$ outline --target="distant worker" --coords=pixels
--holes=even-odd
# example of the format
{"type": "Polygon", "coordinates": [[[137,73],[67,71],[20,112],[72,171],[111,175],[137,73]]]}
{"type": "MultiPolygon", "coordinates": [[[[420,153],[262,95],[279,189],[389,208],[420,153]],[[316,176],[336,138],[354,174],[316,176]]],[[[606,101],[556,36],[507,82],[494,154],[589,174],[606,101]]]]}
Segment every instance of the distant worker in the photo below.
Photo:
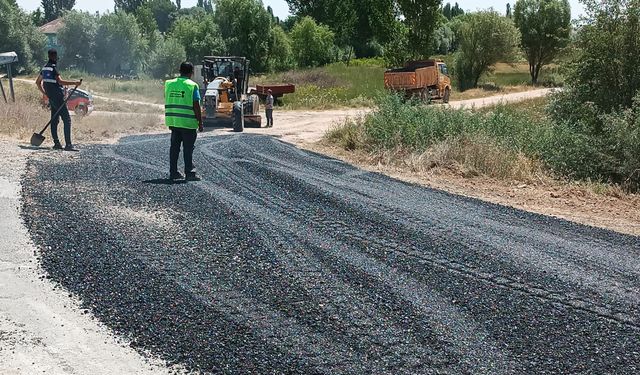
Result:
{"type": "Polygon", "coordinates": [[[177,168],[181,145],[183,149],[184,162],[186,181],[198,181],[201,179],[197,176],[193,162],[193,153],[197,136],[197,131],[203,132],[202,114],[200,104],[201,98],[198,84],[191,80],[194,70],[193,64],[184,61],[180,67],[180,77],[165,82],[165,124],[171,131],[170,162],[170,180],[179,180],[184,178],[177,168]]]}
{"type": "Polygon", "coordinates": [[[266,117],[267,123],[266,127],[269,128],[273,127],[273,116],[274,98],[272,94],[272,90],[268,88],[265,106],[266,112],[266,117]]]}
{"type": "Polygon", "coordinates": [[[238,66],[235,66],[233,75],[237,88],[238,94],[240,97],[243,93],[244,83],[242,71],[240,70],[238,66]]]}
{"type": "Polygon", "coordinates": [[[56,49],[50,49],[48,52],[48,62],[42,69],[36,81],[36,84],[40,92],[48,97],[51,114],[51,132],[54,143],[53,149],[59,150],[63,149],[58,137],[58,125],[61,116],[64,124],[64,129],[65,145],[64,150],[69,151],[78,151],[72,146],[71,135],[71,120],[69,112],[64,102],[65,97],[64,90],[64,86],[75,85],[80,86],[81,81],[67,81],[62,79],[59,74],[56,67],[58,58],[56,49]]]}

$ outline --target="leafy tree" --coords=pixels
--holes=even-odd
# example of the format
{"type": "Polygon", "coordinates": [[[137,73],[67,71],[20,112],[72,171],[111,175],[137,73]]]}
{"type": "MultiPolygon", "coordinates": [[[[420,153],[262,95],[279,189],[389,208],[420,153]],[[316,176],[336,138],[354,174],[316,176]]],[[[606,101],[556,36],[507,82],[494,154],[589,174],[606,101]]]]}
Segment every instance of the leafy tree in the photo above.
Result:
{"type": "Polygon", "coordinates": [[[452,51],[458,51],[459,49],[460,33],[465,20],[468,15],[467,14],[463,14],[457,16],[453,18],[446,24],[448,28],[452,31],[453,37],[450,49],[452,51]]]}
{"type": "Polygon", "coordinates": [[[263,5],[262,0],[218,0],[216,4],[215,19],[220,28],[222,38],[226,41],[227,51],[229,54],[247,57],[251,62],[253,70],[258,71],[267,71],[271,26],[271,17],[263,5]]]}
{"type": "Polygon", "coordinates": [[[116,0],[114,1],[116,10],[122,10],[126,12],[133,13],[141,6],[147,1],[145,0],[116,0]]]}
{"type": "Polygon", "coordinates": [[[318,0],[314,1],[300,0],[287,0],[292,13],[298,17],[310,16],[319,23],[329,26],[336,37],[336,43],[342,47],[354,46],[357,56],[364,57],[369,49],[367,45],[372,41],[383,44],[390,41],[389,36],[393,29],[396,18],[396,8],[395,0],[318,0]]]}
{"type": "Polygon", "coordinates": [[[271,17],[272,23],[272,24],[277,25],[281,24],[280,23],[280,21],[279,17],[275,16],[273,10],[274,9],[270,6],[267,6],[267,11],[271,17]]]}
{"type": "Polygon", "coordinates": [[[150,0],[143,6],[149,8],[152,13],[157,25],[159,31],[164,33],[164,32],[168,31],[171,25],[172,17],[173,13],[177,10],[176,6],[169,0],[150,0]]]}
{"type": "Polygon", "coordinates": [[[508,3],[506,5],[506,13],[505,13],[507,18],[512,18],[512,10],[511,5],[512,4],[508,3]]]}
{"type": "Polygon", "coordinates": [[[409,37],[410,33],[408,28],[403,22],[395,22],[393,30],[391,34],[391,38],[393,41],[385,45],[383,56],[387,65],[389,66],[396,67],[403,66],[411,57],[409,45],[409,37]]]}
{"type": "Polygon", "coordinates": [[[45,23],[56,19],[62,16],[64,12],[72,9],[75,5],[75,0],[42,0],[41,3],[44,11],[44,15],[45,23]]]}
{"type": "Polygon", "coordinates": [[[68,65],[74,65],[84,70],[90,70],[95,60],[94,56],[98,26],[98,17],[86,12],[71,11],[64,16],[64,25],[58,33],[58,38],[59,42],[64,48],[64,55],[62,60],[68,65]]]}
{"type": "Polygon", "coordinates": [[[292,16],[288,16],[281,24],[281,25],[285,32],[290,32],[298,21],[299,21],[301,17],[293,15],[292,16]]]}
{"type": "Polygon", "coordinates": [[[95,55],[97,63],[102,73],[124,74],[128,74],[132,72],[140,72],[143,68],[146,50],[137,21],[134,15],[124,12],[118,12],[111,14],[106,14],[100,18],[96,41],[95,55]]]}
{"type": "Polygon", "coordinates": [[[44,35],[38,31],[33,24],[30,16],[21,10],[13,0],[0,0],[0,41],[0,45],[4,51],[14,51],[18,54],[19,62],[12,67],[19,69],[24,69],[28,72],[34,71],[36,66],[42,63],[44,59],[45,39],[44,35]]]}
{"type": "Polygon", "coordinates": [[[458,3],[456,2],[454,6],[452,7],[450,3],[448,3],[442,8],[442,12],[443,16],[449,20],[450,20],[456,17],[464,14],[464,10],[463,9],[459,7],[458,3]]]}
{"type": "Polygon", "coordinates": [[[46,23],[44,15],[39,6],[36,10],[31,13],[31,17],[32,21],[33,24],[38,27],[43,25],[46,23]]]}
{"type": "Polygon", "coordinates": [[[455,44],[455,34],[448,25],[444,24],[434,31],[434,34],[432,40],[433,43],[432,48],[433,52],[437,54],[445,55],[452,51],[452,49],[455,44]]]}
{"type": "Polygon", "coordinates": [[[558,132],[571,135],[570,142],[559,143],[556,148],[562,154],[554,160],[561,171],[573,177],[620,183],[635,191],[640,190],[640,100],[640,2],[636,0],[584,0],[586,14],[584,22],[578,30],[575,40],[576,52],[568,66],[565,89],[553,97],[549,110],[558,132]]]}
{"type": "Polygon", "coordinates": [[[285,71],[291,69],[295,66],[295,61],[293,53],[291,38],[287,34],[280,25],[275,25],[271,31],[271,37],[269,51],[269,69],[276,71],[285,71]]]}
{"type": "Polygon", "coordinates": [[[157,29],[158,31],[158,25],[153,13],[151,9],[148,4],[146,4],[136,9],[135,14],[136,19],[138,23],[141,33],[142,31],[143,36],[147,37],[154,34],[157,29]]]}
{"type": "Polygon", "coordinates": [[[176,7],[179,11],[181,8],[181,0],[176,0],[176,7]]]}
{"type": "Polygon", "coordinates": [[[334,33],[326,26],[317,24],[313,18],[309,17],[304,17],[294,26],[291,32],[291,36],[294,54],[297,62],[300,67],[310,67],[322,65],[333,61],[334,37],[334,33]]]}
{"type": "Polygon", "coordinates": [[[431,38],[435,29],[439,26],[440,20],[440,10],[441,0],[398,0],[399,9],[404,16],[405,22],[409,29],[409,41],[414,56],[427,56],[431,54],[431,49],[432,45],[431,38]]]}
{"type": "Polygon", "coordinates": [[[552,62],[562,48],[566,47],[569,41],[571,30],[571,12],[568,0],[518,0],[515,5],[514,14],[514,20],[521,33],[521,44],[529,63],[529,67],[532,83],[536,84],[542,67],[552,62]]]}
{"type": "Polygon", "coordinates": [[[181,42],[174,38],[170,37],[160,42],[159,48],[152,54],[150,65],[152,75],[157,78],[163,78],[174,75],[178,70],[179,65],[186,60],[186,54],[185,49],[181,42]]]}
{"type": "Polygon", "coordinates": [[[483,11],[466,15],[460,29],[460,51],[456,59],[456,71],[459,85],[461,90],[477,87],[480,77],[489,70],[491,66],[500,61],[507,61],[512,59],[520,36],[518,31],[512,22],[494,11],[483,11]]]}
{"type": "Polygon", "coordinates": [[[192,15],[179,17],[174,23],[171,30],[170,35],[182,44],[185,48],[187,60],[197,64],[202,61],[204,56],[224,54],[226,48],[225,41],[222,39],[220,30],[214,19],[213,15],[202,12],[192,15]]]}
{"type": "Polygon", "coordinates": [[[197,5],[197,7],[204,9],[207,13],[212,13],[213,11],[213,5],[211,0],[198,0],[197,5]]]}

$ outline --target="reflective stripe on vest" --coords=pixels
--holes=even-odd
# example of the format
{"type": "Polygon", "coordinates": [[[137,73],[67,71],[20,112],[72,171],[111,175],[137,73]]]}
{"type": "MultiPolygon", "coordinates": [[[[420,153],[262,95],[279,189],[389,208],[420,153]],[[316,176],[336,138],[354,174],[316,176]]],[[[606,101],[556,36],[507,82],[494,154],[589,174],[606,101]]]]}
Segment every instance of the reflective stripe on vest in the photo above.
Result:
{"type": "Polygon", "coordinates": [[[198,129],[198,122],[194,111],[193,104],[194,91],[199,89],[196,83],[184,77],[179,77],[165,82],[165,122],[167,127],[175,127],[191,129],[198,129]]]}

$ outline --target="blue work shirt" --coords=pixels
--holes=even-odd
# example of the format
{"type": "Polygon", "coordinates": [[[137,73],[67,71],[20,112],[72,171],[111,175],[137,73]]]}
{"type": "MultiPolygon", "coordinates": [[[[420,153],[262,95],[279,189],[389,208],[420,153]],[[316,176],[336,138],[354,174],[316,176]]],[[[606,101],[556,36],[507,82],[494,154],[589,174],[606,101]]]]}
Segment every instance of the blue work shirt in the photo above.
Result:
{"type": "Polygon", "coordinates": [[[56,100],[56,101],[64,99],[64,90],[63,86],[58,83],[57,78],[60,76],[56,68],[56,63],[51,61],[50,61],[42,68],[41,72],[44,90],[50,100],[56,100]]]}
{"type": "Polygon", "coordinates": [[[201,100],[201,96],[199,88],[198,90],[194,90],[193,99],[194,102],[198,101],[199,103],[201,100]]]}

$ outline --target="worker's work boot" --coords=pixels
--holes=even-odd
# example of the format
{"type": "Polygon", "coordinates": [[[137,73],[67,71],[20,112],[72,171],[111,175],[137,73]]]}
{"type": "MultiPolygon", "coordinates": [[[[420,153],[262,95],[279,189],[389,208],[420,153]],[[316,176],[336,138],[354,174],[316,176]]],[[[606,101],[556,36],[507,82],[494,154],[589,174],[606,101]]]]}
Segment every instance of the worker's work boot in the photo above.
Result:
{"type": "Polygon", "coordinates": [[[184,179],[184,176],[179,172],[173,172],[171,173],[170,174],[170,180],[180,180],[184,179]]]}
{"type": "Polygon", "coordinates": [[[56,150],[62,150],[63,148],[60,142],[58,141],[54,141],[54,144],[53,149],[56,150]]]}
{"type": "Polygon", "coordinates": [[[201,181],[201,179],[195,172],[191,172],[186,174],[186,180],[189,181],[201,181]]]}
{"type": "Polygon", "coordinates": [[[74,145],[69,144],[65,146],[64,151],[68,151],[77,152],[80,151],[72,146],[74,145]]]}

